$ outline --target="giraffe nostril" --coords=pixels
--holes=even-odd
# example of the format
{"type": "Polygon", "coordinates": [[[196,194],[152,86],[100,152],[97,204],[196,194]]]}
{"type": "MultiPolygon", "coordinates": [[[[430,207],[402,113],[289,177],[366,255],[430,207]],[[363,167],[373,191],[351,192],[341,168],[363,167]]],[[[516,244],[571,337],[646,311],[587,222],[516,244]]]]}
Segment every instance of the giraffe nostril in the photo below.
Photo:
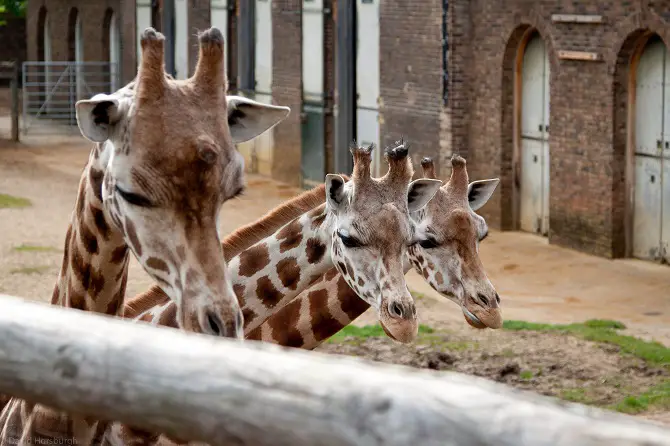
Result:
{"type": "Polygon", "coordinates": [[[394,302],[389,304],[389,311],[390,315],[394,317],[401,318],[403,317],[403,310],[402,306],[398,303],[394,302]]]}
{"type": "Polygon", "coordinates": [[[236,328],[238,329],[242,329],[244,325],[244,319],[242,311],[238,311],[236,314],[235,319],[236,328]]]}
{"type": "Polygon", "coordinates": [[[497,303],[500,304],[501,300],[498,293],[496,292],[495,294],[495,298],[497,303]]]}
{"type": "Polygon", "coordinates": [[[480,293],[478,293],[477,297],[485,306],[489,306],[490,305],[489,300],[486,296],[480,293]]]}
{"type": "Polygon", "coordinates": [[[226,336],[226,332],[225,325],[219,315],[214,313],[210,311],[206,311],[206,322],[209,333],[218,336],[226,336]]]}

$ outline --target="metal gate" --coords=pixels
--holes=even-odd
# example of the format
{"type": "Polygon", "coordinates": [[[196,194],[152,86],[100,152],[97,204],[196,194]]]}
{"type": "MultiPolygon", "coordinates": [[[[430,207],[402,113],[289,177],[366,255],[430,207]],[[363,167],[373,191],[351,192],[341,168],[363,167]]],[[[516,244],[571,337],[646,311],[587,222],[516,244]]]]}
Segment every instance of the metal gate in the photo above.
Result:
{"type": "Polygon", "coordinates": [[[654,39],[646,47],[640,58],[637,69],[636,84],[635,159],[635,183],[633,237],[633,257],[670,263],[670,79],[670,55],[667,48],[660,39],[654,39]]]}
{"type": "Polygon", "coordinates": [[[549,61],[544,42],[540,36],[536,35],[528,43],[524,52],[522,72],[521,125],[521,173],[520,208],[520,228],[525,231],[537,233],[547,236],[549,229],[549,168],[550,164],[549,141],[549,75],[549,61]]]}
{"type": "Polygon", "coordinates": [[[301,111],[302,131],[301,170],[302,186],[306,188],[322,184],[325,178],[325,148],[324,131],[325,109],[324,82],[324,13],[323,0],[303,0],[302,19],[302,71],[303,83],[302,100],[303,106],[301,111]]]}
{"type": "Polygon", "coordinates": [[[22,64],[23,105],[22,118],[23,134],[39,132],[45,133],[78,132],[75,107],[76,102],[81,99],[86,99],[100,93],[112,93],[112,85],[118,85],[116,64],[108,62],[41,62],[27,61],[22,64]]]}

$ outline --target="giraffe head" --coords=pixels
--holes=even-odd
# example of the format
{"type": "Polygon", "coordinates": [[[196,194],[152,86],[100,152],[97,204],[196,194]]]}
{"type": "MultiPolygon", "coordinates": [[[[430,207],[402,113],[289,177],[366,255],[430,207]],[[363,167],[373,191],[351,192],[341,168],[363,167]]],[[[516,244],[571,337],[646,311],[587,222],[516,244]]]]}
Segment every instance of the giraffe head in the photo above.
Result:
{"type": "Polygon", "coordinates": [[[383,178],[371,178],[370,171],[372,147],[351,147],[354,163],[352,178],[347,183],[341,175],[327,174],[326,183],[327,209],[335,215],[335,221],[331,228],[333,232],[331,253],[333,262],[348,284],[359,296],[376,310],[382,327],[391,338],[401,342],[410,342],[415,338],[418,328],[415,305],[404,279],[403,260],[408,246],[414,242],[414,227],[408,213],[418,211],[425,207],[443,183],[435,179],[419,179],[411,182],[413,170],[406,143],[401,142],[384,152],[390,168],[383,178]]]}
{"type": "MultiPolygon", "coordinates": [[[[487,202],[497,186],[499,179],[481,180],[469,183],[465,160],[456,154],[451,159],[452,171],[449,181],[436,193],[434,198],[422,211],[412,216],[416,220],[418,241],[409,248],[409,258],[416,270],[423,275],[434,289],[460,306],[468,323],[477,328],[499,328],[503,325],[499,296],[487,276],[479,256],[479,243],[488,235],[488,229],[485,219],[474,212],[487,202]]],[[[432,159],[424,158],[421,163],[424,178],[436,178],[432,159]]]]}
{"type": "Polygon", "coordinates": [[[242,313],[229,281],[217,229],[217,221],[222,203],[239,194],[244,188],[243,159],[234,144],[254,138],[284,119],[290,111],[287,107],[264,105],[247,99],[226,96],[227,82],[223,68],[223,35],[215,27],[199,34],[199,59],[194,75],[186,80],[174,80],[164,72],[164,36],[149,27],[141,36],[142,56],[136,80],[111,95],[102,94],[76,103],[78,124],[83,136],[99,144],[94,154],[100,170],[91,174],[91,181],[98,184],[105,214],[114,230],[121,233],[127,245],[147,272],[158,282],[177,307],[179,326],[187,330],[227,337],[242,338],[242,313]]]}

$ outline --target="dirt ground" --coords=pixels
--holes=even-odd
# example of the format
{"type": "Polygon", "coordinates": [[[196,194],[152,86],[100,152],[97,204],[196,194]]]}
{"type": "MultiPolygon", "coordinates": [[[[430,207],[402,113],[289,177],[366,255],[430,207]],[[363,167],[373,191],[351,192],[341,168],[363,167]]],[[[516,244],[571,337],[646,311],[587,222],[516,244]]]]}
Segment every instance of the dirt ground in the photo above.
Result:
{"type": "MultiPolygon", "coordinates": [[[[477,331],[465,324],[459,308],[433,292],[420,276],[411,271],[407,277],[409,287],[423,296],[417,303],[421,322],[441,331],[414,345],[402,346],[385,339],[352,339],[322,346],[324,351],[365,356],[371,359],[437,369],[449,369],[482,376],[549,395],[589,400],[601,405],[609,405],[632,393],[638,393],[667,378],[667,370],[649,366],[640,360],[620,354],[615,347],[599,345],[570,336],[551,333],[492,331],[477,331]]],[[[607,260],[548,245],[546,240],[530,234],[492,232],[480,248],[483,262],[502,299],[505,319],[553,323],[583,322],[588,319],[613,319],[627,324],[626,333],[670,345],[670,269],[666,266],[633,260],[607,260]]],[[[19,147],[0,142],[0,193],[29,199],[33,205],[19,209],[0,209],[0,293],[48,301],[61,262],[64,237],[73,207],[80,173],[87,159],[90,146],[80,137],[28,136],[19,147]]],[[[297,189],[250,173],[247,178],[248,190],[245,196],[224,205],[221,223],[223,234],[258,218],[272,207],[298,193],[297,189]]],[[[131,263],[128,296],[136,295],[154,284],[134,259],[131,263]]],[[[368,312],[356,321],[358,326],[375,323],[375,315],[368,312]]],[[[668,414],[645,413],[644,416],[670,422],[668,414]]]]}

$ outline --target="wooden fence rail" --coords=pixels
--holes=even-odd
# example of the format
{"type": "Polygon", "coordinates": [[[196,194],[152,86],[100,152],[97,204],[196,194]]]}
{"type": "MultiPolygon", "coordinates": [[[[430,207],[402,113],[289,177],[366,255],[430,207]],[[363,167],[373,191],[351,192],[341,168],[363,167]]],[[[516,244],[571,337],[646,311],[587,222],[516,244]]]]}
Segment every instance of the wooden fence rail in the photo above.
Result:
{"type": "Polygon", "coordinates": [[[219,445],[418,445],[505,446],[670,445],[669,429],[631,417],[558,401],[488,381],[455,373],[441,373],[371,363],[352,358],[286,349],[255,342],[239,343],[65,309],[0,295],[0,391],[67,410],[131,423],[137,426],[219,445]]]}

